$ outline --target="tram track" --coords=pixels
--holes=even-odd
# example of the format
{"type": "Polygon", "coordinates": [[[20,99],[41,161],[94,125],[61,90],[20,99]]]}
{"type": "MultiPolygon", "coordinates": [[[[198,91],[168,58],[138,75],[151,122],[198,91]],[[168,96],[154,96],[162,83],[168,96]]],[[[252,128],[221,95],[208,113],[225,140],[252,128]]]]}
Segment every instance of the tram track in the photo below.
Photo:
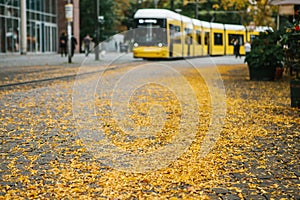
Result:
{"type": "MultiPolygon", "coordinates": [[[[68,80],[72,79],[76,77],[82,77],[88,75],[95,74],[103,71],[105,70],[94,70],[96,71],[92,71],[79,74],[76,73],[62,76],[58,76],[49,78],[38,79],[26,81],[20,82],[11,83],[0,85],[0,90],[9,89],[13,88],[14,87],[28,85],[43,83],[55,81],[60,80],[68,80]]],[[[106,71],[109,70],[113,70],[116,68],[108,68],[110,69],[106,69],[106,71]]]]}
{"type": "MultiPolygon", "coordinates": [[[[32,86],[49,82],[52,82],[62,80],[69,80],[74,79],[77,77],[82,78],[87,76],[90,75],[106,71],[110,71],[126,67],[131,67],[141,64],[139,63],[130,63],[126,63],[124,64],[118,64],[118,65],[107,68],[103,68],[95,70],[79,73],[77,73],[78,68],[73,68],[74,72],[76,69],[76,73],[72,73],[64,75],[47,78],[44,78],[29,80],[17,82],[15,82],[3,84],[0,85],[0,90],[8,90],[13,89],[19,86],[25,86],[27,85],[32,86]]],[[[46,71],[40,70],[38,71],[45,73],[43,72],[49,73],[49,70],[46,69],[46,71]]],[[[15,71],[13,71],[14,74],[12,75],[21,75],[15,71]]],[[[36,73],[37,70],[33,72],[36,73]]]]}
{"type": "Polygon", "coordinates": [[[41,66],[43,67],[39,66],[25,67],[21,66],[23,67],[14,67],[13,70],[9,67],[7,68],[1,69],[1,73],[6,74],[4,73],[9,73],[13,72],[13,73],[17,71],[19,75],[20,74],[31,73],[36,73],[48,71],[53,71],[58,70],[62,68],[62,66],[47,66],[49,67],[41,66]]]}
{"type": "MultiPolygon", "coordinates": [[[[41,79],[27,81],[21,82],[12,83],[0,85],[0,90],[2,89],[9,88],[15,86],[30,85],[28,84],[40,83],[45,82],[58,80],[69,79],[73,77],[74,77],[78,76],[76,74],[72,74],[72,75],[61,76],[57,77],[41,79]]],[[[95,73],[97,72],[92,72],[95,73]]]]}

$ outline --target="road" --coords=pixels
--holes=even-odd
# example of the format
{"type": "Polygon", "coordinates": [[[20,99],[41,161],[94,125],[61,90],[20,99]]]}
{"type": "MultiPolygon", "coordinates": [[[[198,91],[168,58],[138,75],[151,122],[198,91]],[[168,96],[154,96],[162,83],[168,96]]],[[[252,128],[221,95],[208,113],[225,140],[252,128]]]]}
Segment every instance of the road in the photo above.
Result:
{"type": "Polygon", "coordinates": [[[247,69],[242,60],[230,56],[209,58],[209,57],[167,61],[146,61],[139,59],[133,59],[131,54],[107,54],[99,61],[95,61],[92,55],[86,59],[83,55],[76,55],[72,64],[66,63],[67,58],[56,55],[1,56],[0,73],[0,111],[1,167],[0,196],[7,199],[25,198],[72,199],[84,198],[151,199],[185,199],[299,199],[299,112],[289,106],[288,82],[284,80],[277,82],[253,82],[248,80],[247,69]]]}
{"type": "MultiPolygon", "coordinates": [[[[147,61],[140,59],[134,59],[131,53],[126,54],[124,53],[108,53],[103,55],[99,61],[94,61],[94,55],[90,53],[89,57],[85,57],[84,54],[76,54],[73,58],[72,63],[67,63],[67,57],[62,57],[58,54],[33,54],[25,56],[11,55],[0,55],[1,60],[0,65],[0,80],[1,84],[0,87],[4,87],[7,85],[14,85],[20,83],[20,84],[43,81],[50,81],[53,79],[62,79],[75,77],[79,68],[85,67],[89,74],[90,73],[109,68],[113,65],[123,65],[129,64],[137,66],[138,65],[153,63],[153,61],[147,61]]],[[[163,65],[175,67],[177,66],[182,67],[203,67],[221,65],[227,65],[242,64],[244,59],[236,59],[232,56],[222,56],[220,57],[210,57],[194,58],[172,61],[155,61],[156,64],[159,63],[163,65]]]]}

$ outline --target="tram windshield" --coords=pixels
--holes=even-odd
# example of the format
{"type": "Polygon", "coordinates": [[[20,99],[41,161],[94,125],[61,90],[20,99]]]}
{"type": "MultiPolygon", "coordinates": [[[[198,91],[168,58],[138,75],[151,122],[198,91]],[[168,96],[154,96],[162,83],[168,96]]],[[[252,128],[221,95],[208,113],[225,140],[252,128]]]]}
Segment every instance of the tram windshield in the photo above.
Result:
{"type": "Polygon", "coordinates": [[[163,46],[167,45],[167,32],[165,26],[166,28],[166,20],[164,19],[136,19],[135,22],[135,28],[134,32],[135,34],[134,38],[136,43],[140,46],[163,46]]]}

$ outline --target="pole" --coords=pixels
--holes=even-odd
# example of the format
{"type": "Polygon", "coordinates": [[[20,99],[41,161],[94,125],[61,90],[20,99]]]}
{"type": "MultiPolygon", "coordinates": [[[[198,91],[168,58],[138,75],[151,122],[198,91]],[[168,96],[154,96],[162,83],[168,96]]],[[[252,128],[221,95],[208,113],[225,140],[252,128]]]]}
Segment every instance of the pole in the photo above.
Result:
{"type": "Polygon", "coordinates": [[[195,18],[198,19],[198,0],[196,0],[195,3],[195,18]]]}
{"type": "Polygon", "coordinates": [[[171,6],[170,10],[174,11],[174,0],[170,0],[170,8],[171,6]]]}
{"type": "Polygon", "coordinates": [[[27,51],[27,29],[26,27],[27,23],[26,6],[26,2],[27,1],[23,0],[21,2],[21,53],[22,55],[26,55],[27,51]]]}
{"type": "MultiPolygon", "coordinates": [[[[67,32],[68,36],[68,63],[72,63],[72,58],[71,53],[72,49],[71,51],[72,46],[71,48],[72,44],[70,43],[72,43],[71,39],[72,35],[72,31],[71,20],[68,20],[67,30],[68,34],[67,32]]],[[[68,4],[71,4],[71,0],[68,0],[68,4]]],[[[72,11],[73,13],[73,10],[72,11]]]]}
{"type": "Polygon", "coordinates": [[[277,17],[277,30],[279,30],[280,26],[280,17],[278,12],[277,17]]]}
{"type": "Polygon", "coordinates": [[[71,22],[68,22],[68,63],[72,63],[72,57],[71,53],[72,49],[71,50],[72,46],[72,38],[71,40],[72,35],[72,31],[71,22]]]}
{"type": "Polygon", "coordinates": [[[95,59],[96,61],[99,60],[99,18],[98,20],[99,12],[99,0],[94,0],[95,8],[95,20],[96,24],[95,29],[95,59]]]}

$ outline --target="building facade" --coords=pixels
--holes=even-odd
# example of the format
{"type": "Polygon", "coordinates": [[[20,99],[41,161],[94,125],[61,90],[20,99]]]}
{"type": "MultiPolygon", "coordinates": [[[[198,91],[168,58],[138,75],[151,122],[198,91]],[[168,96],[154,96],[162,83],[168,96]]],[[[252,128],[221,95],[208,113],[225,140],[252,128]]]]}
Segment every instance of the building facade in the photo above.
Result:
{"type": "MultiPolygon", "coordinates": [[[[20,53],[21,38],[26,38],[26,48],[27,52],[40,53],[51,53],[59,52],[58,39],[61,32],[67,32],[67,23],[65,19],[64,5],[69,1],[63,0],[0,0],[0,53],[20,53]],[[26,37],[21,37],[21,1],[26,1],[26,37]]],[[[73,0],[73,12],[74,20],[72,24],[72,31],[75,37],[79,38],[79,0],[73,0]]]]}

